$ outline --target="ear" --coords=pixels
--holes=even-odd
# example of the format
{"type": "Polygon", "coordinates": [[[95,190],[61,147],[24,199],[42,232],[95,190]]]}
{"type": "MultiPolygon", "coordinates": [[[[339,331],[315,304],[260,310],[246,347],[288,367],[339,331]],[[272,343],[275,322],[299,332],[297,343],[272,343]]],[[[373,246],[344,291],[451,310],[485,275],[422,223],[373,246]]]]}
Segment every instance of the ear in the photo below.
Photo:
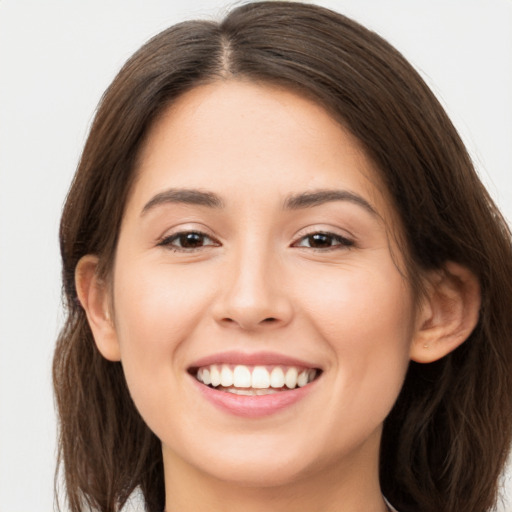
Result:
{"type": "Polygon", "coordinates": [[[111,361],[120,361],[120,350],[114,323],[111,317],[110,308],[111,303],[108,288],[105,282],[99,278],[97,273],[98,259],[95,255],[86,255],[79,260],[75,270],[75,284],[79,300],[84,309],[97,347],[101,354],[107,359],[111,361]]]}
{"type": "Polygon", "coordinates": [[[480,287],[477,277],[467,268],[456,263],[447,262],[443,269],[434,273],[427,278],[427,294],[420,307],[418,314],[416,331],[411,345],[410,358],[414,361],[421,363],[429,363],[440,359],[455,349],[467,339],[478,322],[481,299],[480,287]]]}

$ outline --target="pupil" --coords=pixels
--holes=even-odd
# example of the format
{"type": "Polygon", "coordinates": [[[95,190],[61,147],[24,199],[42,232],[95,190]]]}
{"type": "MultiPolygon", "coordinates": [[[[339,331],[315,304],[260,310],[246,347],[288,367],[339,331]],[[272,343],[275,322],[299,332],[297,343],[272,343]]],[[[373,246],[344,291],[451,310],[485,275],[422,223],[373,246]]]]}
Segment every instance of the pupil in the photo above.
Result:
{"type": "Polygon", "coordinates": [[[311,246],[316,247],[323,247],[330,246],[330,241],[331,243],[330,237],[329,235],[321,234],[314,234],[309,237],[309,241],[311,246]]]}
{"type": "Polygon", "coordinates": [[[200,246],[202,242],[202,235],[195,233],[189,233],[182,235],[180,238],[180,243],[182,247],[187,248],[192,248],[200,246]]]}

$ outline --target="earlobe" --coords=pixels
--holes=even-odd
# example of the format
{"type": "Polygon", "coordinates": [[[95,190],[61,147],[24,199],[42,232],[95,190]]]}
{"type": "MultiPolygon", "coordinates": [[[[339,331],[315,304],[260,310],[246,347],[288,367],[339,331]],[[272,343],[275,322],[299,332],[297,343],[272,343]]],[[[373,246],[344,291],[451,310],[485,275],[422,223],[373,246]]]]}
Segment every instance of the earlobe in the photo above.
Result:
{"type": "Polygon", "coordinates": [[[97,347],[101,354],[107,359],[111,361],[120,361],[120,353],[115,326],[110,313],[110,300],[108,287],[104,281],[100,279],[97,273],[98,259],[95,255],[86,255],[79,260],[75,270],[75,284],[79,300],[85,312],[97,347]]]}
{"type": "Polygon", "coordinates": [[[427,293],[423,300],[418,314],[416,330],[411,345],[410,358],[414,361],[421,363],[429,363],[440,359],[455,349],[466,340],[477,325],[481,300],[480,286],[477,277],[467,268],[456,263],[449,262],[444,265],[443,269],[432,273],[427,280],[427,293]]]}

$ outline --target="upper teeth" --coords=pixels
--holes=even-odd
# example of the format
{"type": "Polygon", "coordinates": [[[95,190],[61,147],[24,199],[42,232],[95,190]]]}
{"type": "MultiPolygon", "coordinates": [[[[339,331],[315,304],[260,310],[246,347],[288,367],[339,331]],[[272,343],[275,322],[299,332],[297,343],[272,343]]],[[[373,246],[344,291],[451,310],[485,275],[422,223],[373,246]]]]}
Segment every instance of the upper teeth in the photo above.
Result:
{"type": "Polygon", "coordinates": [[[296,367],[288,367],[274,366],[270,371],[264,366],[253,366],[237,365],[233,367],[226,364],[220,365],[213,364],[213,365],[202,367],[197,370],[196,378],[200,381],[207,385],[227,387],[233,386],[237,388],[254,388],[258,389],[281,388],[285,386],[290,389],[304,386],[313,380],[316,375],[316,369],[299,369],[296,367]]]}

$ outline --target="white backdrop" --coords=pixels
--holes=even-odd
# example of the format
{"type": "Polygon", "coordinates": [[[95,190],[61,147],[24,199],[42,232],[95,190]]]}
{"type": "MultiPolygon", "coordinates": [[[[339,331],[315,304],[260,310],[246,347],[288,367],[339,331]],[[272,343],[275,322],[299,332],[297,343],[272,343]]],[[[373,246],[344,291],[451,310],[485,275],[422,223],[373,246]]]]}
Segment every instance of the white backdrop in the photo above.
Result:
{"type": "MultiPolygon", "coordinates": [[[[189,18],[221,16],[231,4],[219,0],[0,0],[0,512],[53,511],[53,479],[55,451],[55,425],[50,372],[53,345],[60,325],[60,269],[57,234],[60,211],[97,102],[114,75],[129,55],[151,36],[171,24],[189,18]]],[[[390,40],[417,67],[441,99],[469,147],[483,180],[510,221],[512,212],[512,0],[327,0],[316,2],[354,17],[390,40]]],[[[512,512],[512,500],[503,502],[499,512],[512,512]]],[[[505,475],[506,484],[510,489],[510,474],[505,475]]]]}

